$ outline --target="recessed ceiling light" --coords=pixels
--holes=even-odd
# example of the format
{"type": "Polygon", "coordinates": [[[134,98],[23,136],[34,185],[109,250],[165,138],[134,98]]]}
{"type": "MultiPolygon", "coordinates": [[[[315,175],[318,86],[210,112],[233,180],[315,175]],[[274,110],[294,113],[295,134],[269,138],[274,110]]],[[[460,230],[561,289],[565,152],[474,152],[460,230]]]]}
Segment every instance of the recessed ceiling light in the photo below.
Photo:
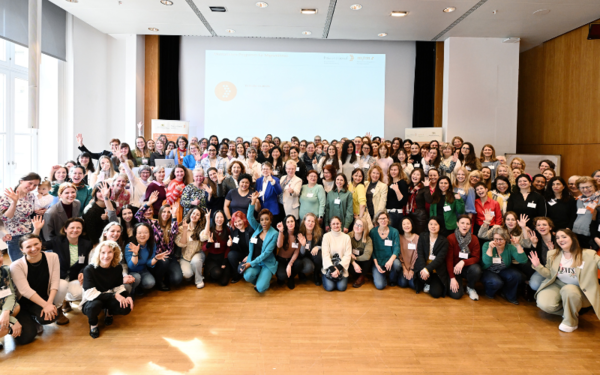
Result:
{"type": "Polygon", "coordinates": [[[313,33],[310,31],[303,31],[302,34],[305,35],[310,35],[313,33]]]}
{"type": "Polygon", "coordinates": [[[409,13],[406,11],[392,11],[391,14],[391,16],[396,17],[403,17],[407,15],[409,13]]]}
{"type": "Polygon", "coordinates": [[[445,8],[443,11],[443,12],[448,13],[454,12],[457,9],[454,7],[447,7],[449,8],[445,8]]]}
{"type": "Polygon", "coordinates": [[[256,6],[260,8],[264,8],[268,7],[268,4],[265,2],[258,2],[257,1],[256,6]]]}
{"type": "Polygon", "coordinates": [[[539,9],[535,11],[532,14],[537,16],[544,15],[548,14],[550,11],[549,9],[539,9]]]}
{"type": "Polygon", "coordinates": [[[164,5],[168,6],[172,6],[173,5],[173,1],[167,0],[161,0],[160,2],[164,5]]]}
{"type": "Polygon", "coordinates": [[[148,29],[148,30],[153,32],[157,32],[160,30],[157,28],[151,27],[149,28],[148,29]]]}
{"type": "Polygon", "coordinates": [[[387,33],[379,33],[378,36],[380,37],[384,37],[388,35],[387,33]]]}
{"type": "Polygon", "coordinates": [[[310,15],[315,14],[317,13],[317,9],[301,9],[301,13],[303,14],[310,15]]]}
{"type": "Polygon", "coordinates": [[[354,4],[350,6],[350,9],[353,10],[358,10],[362,9],[362,5],[360,4],[354,4]]]}
{"type": "Polygon", "coordinates": [[[226,29],[226,32],[229,33],[235,33],[235,30],[231,29],[226,29]]]}
{"type": "Polygon", "coordinates": [[[225,12],[228,10],[223,6],[210,6],[209,9],[213,12],[225,12]]]}
{"type": "Polygon", "coordinates": [[[78,0],[66,0],[67,2],[74,3],[78,3],[78,0]]]}

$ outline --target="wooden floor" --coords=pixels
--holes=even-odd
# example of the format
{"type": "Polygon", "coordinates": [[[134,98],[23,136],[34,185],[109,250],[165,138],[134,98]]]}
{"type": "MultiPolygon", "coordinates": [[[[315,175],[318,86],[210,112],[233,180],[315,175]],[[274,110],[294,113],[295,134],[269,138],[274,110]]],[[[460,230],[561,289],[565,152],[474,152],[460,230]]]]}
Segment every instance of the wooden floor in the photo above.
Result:
{"type": "Polygon", "coordinates": [[[272,289],[262,296],[244,281],[225,287],[209,284],[199,291],[191,283],[171,292],[154,292],[136,301],[135,309],[128,317],[115,317],[115,323],[106,329],[101,324],[100,338],[93,340],[88,334],[87,319],[77,309],[67,315],[72,322],[65,326],[50,325],[32,344],[15,348],[12,338],[5,338],[5,350],[0,352],[0,374],[236,374],[394,374],[398,373],[491,374],[600,374],[600,322],[591,311],[581,316],[579,330],[570,334],[559,332],[560,318],[543,313],[534,304],[521,301],[521,305],[515,306],[501,299],[472,301],[466,295],[459,302],[449,298],[434,300],[427,294],[419,294],[396,287],[377,292],[371,281],[359,289],[350,288],[345,292],[327,292],[311,283],[301,284],[291,291],[272,282],[272,289]]]}

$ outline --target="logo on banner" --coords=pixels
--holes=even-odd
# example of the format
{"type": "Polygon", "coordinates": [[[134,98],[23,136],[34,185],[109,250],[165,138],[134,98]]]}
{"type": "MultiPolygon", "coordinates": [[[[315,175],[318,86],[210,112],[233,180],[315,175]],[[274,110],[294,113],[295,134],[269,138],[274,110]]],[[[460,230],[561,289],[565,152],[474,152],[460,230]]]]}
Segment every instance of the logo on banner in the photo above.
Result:
{"type": "Polygon", "coordinates": [[[219,100],[226,101],[231,101],[236,97],[237,93],[237,89],[234,84],[230,82],[225,81],[218,84],[215,89],[215,94],[219,100]]]}

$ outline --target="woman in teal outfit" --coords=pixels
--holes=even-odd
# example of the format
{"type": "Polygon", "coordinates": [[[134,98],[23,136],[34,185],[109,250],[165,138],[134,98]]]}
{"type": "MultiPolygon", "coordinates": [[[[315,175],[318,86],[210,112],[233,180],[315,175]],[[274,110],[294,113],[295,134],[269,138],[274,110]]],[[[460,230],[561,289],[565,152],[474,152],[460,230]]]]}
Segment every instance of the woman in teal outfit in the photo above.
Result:
{"type": "Polygon", "coordinates": [[[258,203],[259,193],[255,192],[252,196],[252,200],[248,210],[247,218],[250,226],[255,230],[250,240],[247,262],[242,265],[245,280],[255,285],[255,290],[260,293],[264,292],[269,288],[270,280],[277,270],[278,264],[275,257],[274,251],[276,247],[278,235],[278,231],[271,226],[273,215],[268,209],[261,210],[258,215],[259,221],[258,223],[254,217],[255,205],[258,203]]]}

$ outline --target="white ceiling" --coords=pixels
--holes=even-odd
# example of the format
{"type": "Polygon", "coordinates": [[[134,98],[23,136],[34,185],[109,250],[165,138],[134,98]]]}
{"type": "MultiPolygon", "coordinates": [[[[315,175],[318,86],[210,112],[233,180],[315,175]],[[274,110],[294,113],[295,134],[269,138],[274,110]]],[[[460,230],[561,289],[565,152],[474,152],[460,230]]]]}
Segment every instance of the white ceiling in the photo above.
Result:
{"type": "Polygon", "coordinates": [[[264,0],[270,5],[266,8],[259,8],[255,5],[258,0],[173,0],[173,6],[162,5],[159,0],[79,0],[78,4],[64,0],[49,0],[106,34],[156,34],[149,31],[150,27],[158,28],[161,35],[182,35],[281,38],[315,38],[369,40],[409,40],[430,41],[436,38],[441,42],[449,37],[521,37],[521,50],[529,49],[545,41],[600,18],[600,0],[326,0],[264,0]],[[392,10],[409,11],[408,16],[399,18],[389,16],[392,10]],[[313,15],[304,15],[299,12],[303,8],[317,8],[319,13],[313,15]],[[209,6],[226,6],[227,13],[215,13],[210,11],[209,6]],[[364,7],[358,11],[351,10],[349,5],[360,3],[364,7]],[[544,9],[551,11],[545,15],[534,15],[533,11],[544,9]],[[451,13],[442,12],[445,7],[456,7],[456,11],[451,13]],[[378,33],[388,33],[385,38],[377,37],[378,33]],[[302,31],[310,31],[312,35],[304,36],[302,31]],[[226,33],[227,28],[235,30],[233,34],[226,33]]]}

